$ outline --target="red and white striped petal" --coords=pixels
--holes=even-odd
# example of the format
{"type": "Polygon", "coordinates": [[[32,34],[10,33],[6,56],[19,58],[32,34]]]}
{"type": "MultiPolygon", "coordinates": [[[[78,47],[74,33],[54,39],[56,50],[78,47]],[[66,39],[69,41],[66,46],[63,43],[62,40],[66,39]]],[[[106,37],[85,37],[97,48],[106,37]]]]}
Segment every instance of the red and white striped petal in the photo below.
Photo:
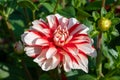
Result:
{"type": "Polygon", "coordinates": [[[87,34],[87,31],[90,29],[88,27],[83,24],[81,25],[84,29],[83,28],[80,32],[79,30],[79,34],[87,34]]]}
{"type": "Polygon", "coordinates": [[[30,46],[24,48],[24,50],[25,50],[27,55],[31,57],[35,57],[40,54],[41,50],[41,48],[39,47],[28,47],[30,46]]]}
{"type": "Polygon", "coordinates": [[[64,47],[64,51],[65,50],[72,54],[73,55],[78,55],[78,51],[79,51],[77,48],[72,46],[73,47],[64,47]]]}
{"type": "Polygon", "coordinates": [[[39,38],[39,36],[38,36],[32,32],[25,32],[22,36],[22,41],[28,45],[32,45],[33,43],[32,42],[37,38],[39,38]]]}
{"type": "Polygon", "coordinates": [[[66,54],[64,54],[63,65],[64,70],[67,72],[71,71],[72,67],[72,62],[70,57],[66,54]]]}
{"type": "Polygon", "coordinates": [[[42,56],[38,58],[34,59],[34,61],[38,63],[44,71],[52,70],[53,69],[57,67],[60,62],[60,58],[57,54],[55,55],[51,58],[47,59],[44,58],[46,57],[42,57],[42,56]]]}
{"type": "Polygon", "coordinates": [[[34,61],[35,62],[39,64],[39,66],[43,66],[42,65],[46,59],[46,53],[48,49],[48,47],[43,48],[45,49],[41,49],[40,55],[35,58],[34,61]]]}
{"type": "MultiPolygon", "coordinates": [[[[78,49],[86,54],[91,56],[91,52],[93,55],[93,52],[96,50],[92,48],[94,47],[91,46],[91,44],[85,44],[87,43],[83,44],[76,44],[76,45],[78,49]]],[[[94,55],[96,55],[95,53],[94,55]]]]}
{"type": "Polygon", "coordinates": [[[76,34],[70,42],[71,43],[78,44],[87,43],[91,43],[93,41],[87,36],[89,35],[83,34],[78,34],[76,37],[76,34]]]}
{"type": "Polygon", "coordinates": [[[39,32],[40,32],[48,37],[50,36],[50,30],[49,29],[40,27],[40,25],[34,25],[33,24],[32,29],[34,29],[39,32]]]}
{"type": "MultiPolygon", "coordinates": [[[[88,73],[88,66],[85,66],[85,65],[88,65],[87,61],[85,60],[85,62],[83,62],[79,56],[75,56],[76,60],[78,61],[77,63],[75,61],[73,61],[73,69],[81,69],[87,73],[88,73]]],[[[82,57],[82,56],[81,56],[82,57]]],[[[82,59],[83,59],[83,58],[82,59]]]]}
{"type": "Polygon", "coordinates": [[[50,30],[51,29],[56,29],[58,27],[58,23],[59,24],[57,19],[55,15],[50,15],[48,16],[47,17],[47,18],[50,30]]]}
{"type": "Polygon", "coordinates": [[[80,23],[74,18],[70,18],[69,21],[67,28],[68,27],[69,30],[73,25],[80,23]]]}
{"type": "Polygon", "coordinates": [[[81,54],[81,53],[77,55],[80,57],[80,61],[81,61],[83,66],[86,67],[88,66],[88,59],[86,55],[85,54],[81,54]]]}
{"type": "Polygon", "coordinates": [[[46,25],[44,21],[40,19],[41,20],[36,20],[32,22],[33,26],[32,25],[32,29],[36,29],[35,30],[40,32],[49,37],[50,35],[50,31],[48,26],[47,23],[46,25]]]}
{"type": "Polygon", "coordinates": [[[37,20],[35,20],[31,23],[34,25],[40,25],[42,29],[43,28],[49,28],[48,24],[43,20],[41,19],[37,20]]]}
{"type": "Polygon", "coordinates": [[[59,18],[59,24],[63,29],[67,27],[68,23],[68,20],[70,20],[64,17],[63,16],[60,20],[59,18]]]}
{"type": "Polygon", "coordinates": [[[48,59],[52,57],[57,53],[57,49],[53,46],[51,47],[49,47],[48,51],[46,53],[46,58],[48,59]]]}
{"type": "Polygon", "coordinates": [[[26,32],[26,33],[22,35],[22,41],[27,45],[35,45],[33,46],[37,45],[42,46],[48,45],[48,41],[45,39],[39,38],[41,37],[32,32],[26,32]]]}
{"type": "Polygon", "coordinates": [[[58,21],[62,20],[60,19],[64,17],[58,14],[55,14],[56,17],[58,21]]]}
{"type": "Polygon", "coordinates": [[[79,34],[77,33],[82,34],[84,34],[82,33],[87,34],[88,29],[85,25],[81,24],[76,24],[74,25],[69,29],[70,35],[79,34]]]}

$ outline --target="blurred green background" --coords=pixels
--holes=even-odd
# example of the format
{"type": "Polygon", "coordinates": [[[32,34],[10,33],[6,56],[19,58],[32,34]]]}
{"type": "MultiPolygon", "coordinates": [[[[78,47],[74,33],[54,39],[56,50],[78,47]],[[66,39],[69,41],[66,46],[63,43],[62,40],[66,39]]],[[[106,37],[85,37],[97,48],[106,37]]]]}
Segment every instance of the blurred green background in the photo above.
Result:
{"type": "Polygon", "coordinates": [[[119,20],[120,14],[120,0],[105,0],[105,5],[104,9],[102,8],[101,7],[103,0],[0,0],[0,80],[60,80],[59,77],[61,77],[61,80],[97,80],[96,67],[96,59],[90,58],[89,59],[89,73],[86,73],[80,70],[71,70],[73,71],[67,73],[63,71],[61,72],[63,73],[59,74],[58,73],[57,69],[46,72],[42,71],[40,67],[35,63],[32,60],[34,59],[27,57],[24,51],[23,53],[23,48],[16,49],[16,45],[17,47],[20,45],[15,43],[21,40],[21,35],[24,31],[30,27],[33,20],[43,18],[41,19],[46,19],[46,15],[58,13],[63,16],[70,18],[71,17],[77,18],[80,22],[85,24],[86,25],[90,28],[89,33],[88,31],[90,37],[94,39],[95,44],[94,44],[96,49],[96,47],[97,37],[99,33],[98,25],[98,21],[101,17],[105,17],[111,20],[112,22],[112,26],[109,31],[105,32],[103,32],[103,40],[101,50],[102,48],[102,65],[102,71],[104,75],[105,76],[98,79],[101,80],[120,80],[120,35],[119,37],[120,29],[120,23],[119,25],[120,19],[119,20]]]}

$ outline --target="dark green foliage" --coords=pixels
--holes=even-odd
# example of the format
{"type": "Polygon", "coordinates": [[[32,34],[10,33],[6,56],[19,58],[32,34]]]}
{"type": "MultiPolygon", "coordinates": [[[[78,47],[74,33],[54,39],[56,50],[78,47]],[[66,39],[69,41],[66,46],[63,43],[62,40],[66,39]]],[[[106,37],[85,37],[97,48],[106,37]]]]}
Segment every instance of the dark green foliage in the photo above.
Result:
{"type": "MultiPolygon", "coordinates": [[[[100,80],[120,80],[120,34],[119,36],[120,30],[120,13],[116,13],[117,8],[116,6],[120,5],[120,0],[116,0],[118,1],[116,3],[115,0],[106,0],[106,3],[105,8],[101,8],[102,2],[102,0],[96,0],[92,2],[89,1],[91,0],[59,0],[57,4],[57,0],[0,0],[0,80],[60,80],[58,79],[60,75],[58,75],[57,69],[46,72],[42,71],[40,67],[35,63],[34,64],[33,59],[25,55],[25,53],[21,54],[17,54],[14,50],[14,45],[17,41],[21,40],[21,34],[26,30],[32,25],[31,22],[36,19],[41,19],[39,18],[45,19],[47,15],[55,13],[59,13],[59,14],[69,18],[72,17],[76,18],[82,23],[89,27],[89,31],[88,32],[90,37],[93,38],[94,42],[94,46],[96,49],[97,40],[98,36],[101,31],[98,28],[98,20],[102,17],[104,17],[111,20],[112,23],[110,29],[107,31],[103,32],[102,37],[102,44],[101,48],[102,52],[102,69],[104,76],[99,79],[100,80]],[[108,5],[109,9],[106,8],[108,5]]],[[[71,80],[97,80],[96,67],[96,63],[97,63],[95,58],[89,58],[89,56],[88,55],[89,63],[89,71],[90,72],[86,73],[81,70],[72,70],[71,72],[67,72],[67,73],[62,71],[61,75],[64,76],[64,79],[71,80]]]]}

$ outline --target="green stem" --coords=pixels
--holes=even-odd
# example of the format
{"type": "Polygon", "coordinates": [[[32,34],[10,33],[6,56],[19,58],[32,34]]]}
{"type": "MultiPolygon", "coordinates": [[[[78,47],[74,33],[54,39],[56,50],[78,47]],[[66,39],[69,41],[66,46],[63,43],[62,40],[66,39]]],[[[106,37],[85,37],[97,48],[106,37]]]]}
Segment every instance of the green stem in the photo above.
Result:
{"type": "Polygon", "coordinates": [[[59,0],[57,0],[55,7],[53,11],[53,13],[56,13],[57,7],[59,3],[59,0]]]}
{"type": "MultiPolygon", "coordinates": [[[[97,45],[97,52],[98,54],[96,60],[97,64],[96,62],[96,66],[97,80],[98,80],[102,77],[104,77],[104,76],[102,72],[102,52],[101,48],[102,42],[102,32],[100,32],[98,36],[97,45]]],[[[103,9],[105,6],[105,4],[106,0],[102,0],[102,5],[101,5],[103,9]]]]}
{"type": "Polygon", "coordinates": [[[58,66],[58,70],[57,71],[59,79],[57,80],[62,80],[62,79],[61,76],[62,78],[61,74],[61,70],[60,66],[58,66]]]}
{"type": "Polygon", "coordinates": [[[29,20],[29,16],[26,9],[27,8],[23,8],[24,12],[24,14],[26,18],[27,23],[29,23],[30,19],[29,20]]]}
{"type": "Polygon", "coordinates": [[[32,11],[33,16],[33,20],[35,20],[35,10],[32,11]]]}
{"type": "Polygon", "coordinates": [[[61,0],[62,2],[62,7],[65,8],[65,0],[61,0]]]}
{"type": "Polygon", "coordinates": [[[97,52],[98,54],[96,60],[97,64],[96,62],[96,68],[97,76],[97,80],[99,80],[102,76],[103,78],[102,67],[102,55],[101,48],[102,36],[102,32],[100,32],[98,36],[97,45],[97,52]]]}
{"type": "Polygon", "coordinates": [[[25,64],[24,60],[22,59],[21,58],[22,61],[21,62],[24,69],[26,73],[28,80],[33,80],[31,75],[30,74],[30,73],[26,65],[25,64]]]}
{"type": "Polygon", "coordinates": [[[9,32],[10,37],[13,42],[15,41],[15,37],[13,31],[12,32],[12,27],[11,23],[7,20],[5,20],[5,22],[7,26],[7,28],[9,32]]]}
{"type": "Polygon", "coordinates": [[[102,0],[102,7],[105,7],[105,4],[106,0],[102,0]]]}

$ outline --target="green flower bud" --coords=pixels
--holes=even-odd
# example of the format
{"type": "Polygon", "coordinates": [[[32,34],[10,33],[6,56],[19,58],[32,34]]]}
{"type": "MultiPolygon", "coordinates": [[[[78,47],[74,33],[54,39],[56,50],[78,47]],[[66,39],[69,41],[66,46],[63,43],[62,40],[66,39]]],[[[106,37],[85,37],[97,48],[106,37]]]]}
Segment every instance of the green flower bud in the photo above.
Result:
{"type": "Polygon", "coordinates": [[[110,20],[106,18],[102,17],[102,19],[101,17],[99,21],[98,19],[98,26],[101,31],[105,31],[109,30],[109,29],[111,26],[111,20],[110,20]]]}
{"type": "Polygon", "coordinates": [[[20,42],[16,42],[14,45],[14,51],[18,54],[22,54],[24,52],[22,43],[19,41],[20,42]]]}

